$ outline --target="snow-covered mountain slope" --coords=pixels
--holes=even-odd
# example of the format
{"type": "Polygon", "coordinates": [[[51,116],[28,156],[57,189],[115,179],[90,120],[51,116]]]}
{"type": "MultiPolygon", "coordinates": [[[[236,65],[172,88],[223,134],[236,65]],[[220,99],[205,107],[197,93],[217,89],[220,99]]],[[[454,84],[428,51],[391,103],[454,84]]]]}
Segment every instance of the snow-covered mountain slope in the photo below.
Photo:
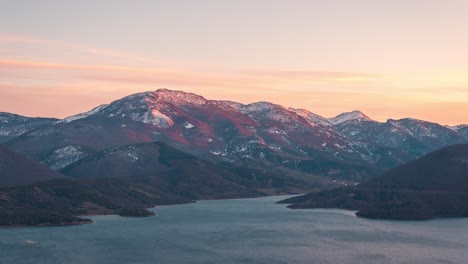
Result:
{"type": "Polygon", "coordinates": [[[466,139],[461,135],[455,131],[444,126],[434,123],[415,119],[408,118],[397,120],[390,119],[384,123],[370,121],[356,122],[348,122],[339,124],[334,126],[336,130],[346,137],[350,139],[361,141],[370,142],[383,146],[398,149],[412,154],[416,156],[420,156],[436,149],[452,144],[465,143],[466,139]]]}
{"type": "Polygon", "coordinates": [[[457,133],[464,137],[464,138],[468,140],[468,126],[463,126],[465,127],[460,127],[457,131],[457,133]]]}
{"type": "Polygon", "coordinates": [[[364,121],[375,121],[360,111],[356,110],[355,111],[343,113],[335,117],[328,119],[329,122],[334,125],[339,125],[345,123],[356,123],[364,121]]]}
{"type": "Polygon", "coordinates": [[[306,110],[288,108],[267,102],[260,102],[246,105],[237,102],[209,100],[195,94],[165,89],[131,95],[92,110],[40,128],[29,132],[9,142],[11,147],[55,169],[60,169],[100,151],[114,147],[145,142],[160,141],[198,157],[218,162],[257,168],[285,170],[285,174],[306,173],[360,180],[379,173],[384,170],[420,156],[425,152],[444,144],[448,145],[462,138],[455,132],[445,127],[443,131],[435,124],[427,125],[411,120],[398,120],[381,123],[374,121],[359,111],[345,113],[329,120],[306,110]]]}
{"type": "Polygon", "coordinates": [[[85,118],[89,116],[98,112],[107,106],[107,104],[103,104],[103,105],[98,106],[87,112],[78,114],[76,115],[70,116],[61,120],[57,121],[57,123],[68,123],[76,120],[85,118]]]}
{"type": "Polygon", "coordinates": [[[462,125],[449,126],[447,125],[446,127],[455,131],[459,131],[461,129],[468,128],[468,125],[464,124],[460,124],[462,125]]]}
{"type": "Polygon", "coordinates": [[[57,119],[49,118],[39,118],[27,117],[9,113],[0,112],[0,142],[9,140],[24,133],[44,125],[50,124],[58,120],[57,119]]]}
{"type": "Polygon", "coordinates": [[[300,116],[301,116],[307,120],[311,125],[318,124],[324,126],[329,126],[333,124],[327,119],[321,116],[304,109],[300,109],[290,108],[287,110],[294,112],[300,116]]]}

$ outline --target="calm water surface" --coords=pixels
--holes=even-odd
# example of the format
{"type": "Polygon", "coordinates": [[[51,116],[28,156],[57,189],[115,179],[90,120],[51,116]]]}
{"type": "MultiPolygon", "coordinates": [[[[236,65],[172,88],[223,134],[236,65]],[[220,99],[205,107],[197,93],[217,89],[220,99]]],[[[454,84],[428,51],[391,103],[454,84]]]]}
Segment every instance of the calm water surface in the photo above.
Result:
{"type": "Polygon", "coordinates": [[[0,264],[32,263],[37,264],[81,264],[102,263],[106,264],[177,263],[385,263],[468,263],[468,219],[445,219],[417,222],[368,220],[355,217],[352,212],[339,210],[291,210],[273,203],[286,197],[265,197],[267,198],[214,201],[203,201],[193,204],[159,207],[155,209],[157,216],[149,218],[123,218],[116,216],[104,216],[94,217],[95,224],[69,227],[52,227],[0,229],[0,264]]]}

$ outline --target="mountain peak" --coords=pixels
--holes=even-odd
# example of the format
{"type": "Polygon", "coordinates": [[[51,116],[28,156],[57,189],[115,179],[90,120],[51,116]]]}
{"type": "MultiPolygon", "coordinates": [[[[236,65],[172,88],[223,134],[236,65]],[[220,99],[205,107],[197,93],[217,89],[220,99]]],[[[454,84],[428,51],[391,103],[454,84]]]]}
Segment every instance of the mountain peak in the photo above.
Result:
{"type": "Polygon", "coordinates": [[[150,97],[154,97],[156,100],[160,100],[179,104],[188,104],[186,103],[193,104],[201,105],[207,103],[207,100],[203,97],[199,95],[182,91],[176,90],[172,90],[164,88],[161,88],[150,94],[150,97]]]}
{"type": "Polygon", "coordinates": [[[248,112],[255,112],[270,111],[274,109],[284,109],[284,107],[273,103],[264,101],[259,101],[261,102],[257,102],[246,105],[245,108],[247,111],[248,112]]]}
{"type": "Polygon", "coordinates": [[[358,110],[353,110],[355,111],[347,112],[343,113],[335,117],[328,119],[333,125],[337,125],[348,122],[352,122],[371,121],[375,121],[360,111],[358,110]]]}

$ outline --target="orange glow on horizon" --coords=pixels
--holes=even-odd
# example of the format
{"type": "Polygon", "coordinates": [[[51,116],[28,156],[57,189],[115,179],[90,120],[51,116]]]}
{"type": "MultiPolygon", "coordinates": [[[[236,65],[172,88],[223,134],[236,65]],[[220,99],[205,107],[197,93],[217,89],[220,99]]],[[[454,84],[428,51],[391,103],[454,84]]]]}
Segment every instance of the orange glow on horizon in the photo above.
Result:
{"type": "Polygon", "coordinates": [[[86,111],[98,105],[112,101],[133,93],[157,89],[162,87],[196,93],[211,99],[219,99],[237,101],[245,104],[260,101],[269,101],[289,107],[306,109],[325,117],[331,117],[343,112],[359,109],[376,120],[383,121],[389,118],[400,118],[409,117],[453,125],[468,122],[468,118],[465,114],[468,109],[468,74],[464,71],[456,70],[440,72],[424,72],[418,73],[390,72],[338,71],[279,69],[236,69],[225,67],[211,67],[205,64],[201,65],[194,63],[166,63],[121,51],[84,47],[22,37],[0,35],[0,111],[11,112],[31,116],[47,116],[60,118],[86,111]],[[39,46],[48,51],[58,47],[69,52],[72,56],[65,61],[63,57],[47,58],[2,54],[2,48],[11,49],[11,43],[39,46]],[[83,59],[90,55],[94,56],[92,60],[83,59]]]}

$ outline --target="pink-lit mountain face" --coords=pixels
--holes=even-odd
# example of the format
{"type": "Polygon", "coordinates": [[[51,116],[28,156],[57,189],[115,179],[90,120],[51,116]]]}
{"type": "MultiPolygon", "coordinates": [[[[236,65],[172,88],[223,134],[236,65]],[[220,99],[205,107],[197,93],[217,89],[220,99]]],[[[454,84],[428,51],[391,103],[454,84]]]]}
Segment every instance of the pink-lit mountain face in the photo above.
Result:
{"type": "Polygon", "coordinates": [[[422,121],[404,120],[390,120],[386,123],[379,123],[357,111],[343,114],[331,119],[327,119],[306,110],[289,108],[266,102],[260,102],[247,105],[229,101],[208,100],[198,95],[164,89],[153,92],[139,93],[120,99],[108,105],[102,105],[88,112],[73,116],[28,132],[7,143],[14,149],[31,157],[54,169],[62,169],[96,152],[113,147],[144,142],[161,141],[186,152],[202,158],[222,163],[259,168],[284,170],[286,174],[297,172],[359,180],[375,175],[389,168],[415,158],[440,146],[465,142],[467,140],[454,131],[440,125],[422,121]]]}

